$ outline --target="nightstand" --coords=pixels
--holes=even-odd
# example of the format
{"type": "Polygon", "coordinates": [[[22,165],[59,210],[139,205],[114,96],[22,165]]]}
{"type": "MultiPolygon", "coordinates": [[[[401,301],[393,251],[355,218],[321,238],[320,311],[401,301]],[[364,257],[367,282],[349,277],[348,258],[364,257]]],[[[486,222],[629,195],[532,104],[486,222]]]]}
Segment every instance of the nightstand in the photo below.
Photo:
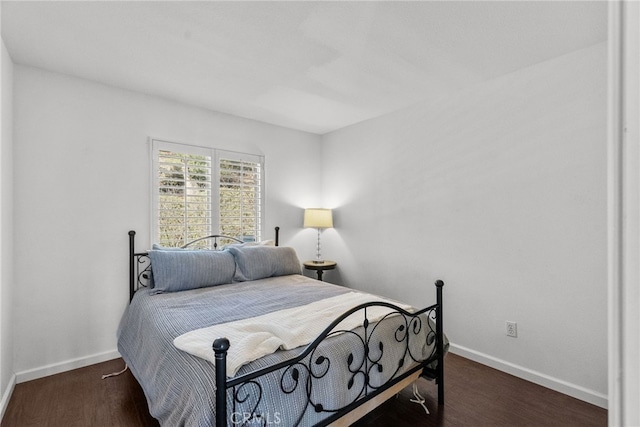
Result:
{"type": "Polygon", "coordinates": [[[316,271],[318,280],[322,281],[323,271],[335,269],[337,263],[333,261],[326,260],[320,263],[313,261],[305,261],[303,264],[305,269],[312,270],[316,271]]]}

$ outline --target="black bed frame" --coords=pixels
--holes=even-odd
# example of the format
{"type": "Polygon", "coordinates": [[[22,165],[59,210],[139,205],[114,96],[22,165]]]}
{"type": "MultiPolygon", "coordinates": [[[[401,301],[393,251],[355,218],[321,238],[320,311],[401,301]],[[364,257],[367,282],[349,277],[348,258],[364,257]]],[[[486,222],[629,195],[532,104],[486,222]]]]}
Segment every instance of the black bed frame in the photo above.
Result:
{"type": "MultiPolygon", "coordinates": [[[[354,307],[332,322],[320,335],[295,357],[277,364],[231,378],[227,378],[226,365],[227,352],[231,344],[227,338],[218,338],[212,344],[215,355],[215,369],[216,391],[215,399],[216,426],[227,426],[229,410],[236,414],[236,404],[242,404],[252,397],[252,413],[232,422],[239,425],[268,424],[273,421],[258,413],[257,409],[263,397],[263,391],[258,379],[279,370],[280,391],[284,394],[290,394],[303,386],[307,397],[307,403],[294,426],[298,425],[308,410],[331,414],[316,425],[325,427],[404,380],[420,371],[420,375],[437,383],[438,405],[444,405],[444,380],[443,281],[436,280],[436,304],[414,312],[408,312],[397,306],[384,302],[371,302],[354,307]],[[352,352],[345,362],[351,375],[346,385],[347,389],[361,387],[357,396],[351,403],[339,408],[324,408],[322,403],[313,401],[312,392],[314,381],[320,380],[329,372],[332,361],[321,355],[315,355],[322,341],[340,333],[349,333],[359,338],[364,356],[361,361],[356,361],[352,352]],[[375,329],[388,318],[400,316],[405,320],[395,332],[395,340],[400,349],[404,349],[403,358],[391,366],[383,366],[382,357],[384,350],[383,342],[374,340],[375,329]],[[425,328],[427,343],[435,343],[431,355],[425,360],[417,359],[411,352],[409,344],[412,337],[416,337],[425,328]],[[363,337],[353,332],[335,329],[342,320],[353,315],[362,315],[363,337]],[[367,314],[367,309],[374,306],[390,307],[391,312],[375,323],[370,323],[367,314]],[[374,369],[380,372],[393,372],[384,384],[373,384],[369,375],[374,369]],[[399,375],[407,355],[413,363],[409,369],[399,375]],[[228,408],[227,393],[231,389],[232,406],[228,408]],[[423,322],[423,313],[436,322],[423,322]]],[[[151,268],[148,252],[135,252],[135,231],[129,231],[130,273],[130,301],[138,288],[145,286],[150,278],[151,268]]],[[[206,236],[214,240],[216,249],[218,239],[237,239],[219,235],[206,236]]],[[[279,227],[275,227],[276,247],[279,243],[279,227]]]]}

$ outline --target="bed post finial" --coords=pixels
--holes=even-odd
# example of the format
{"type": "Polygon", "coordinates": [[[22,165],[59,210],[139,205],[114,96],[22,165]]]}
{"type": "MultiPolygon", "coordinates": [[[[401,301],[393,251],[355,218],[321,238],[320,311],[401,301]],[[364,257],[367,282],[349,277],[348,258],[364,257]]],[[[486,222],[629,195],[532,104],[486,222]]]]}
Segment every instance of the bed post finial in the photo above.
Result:
{"type": "Polygon", "coordinates": [[[225,427],[227,424],[226,380],[226,364],[227,352],[230,346],[230,341],[226,338],[217,338],[213,343],[213,349],[215,353],[215,365],[216,387],[216,427],[225,427]]]}
{"type": "Polygon", "coordinates": [[[438,361],[436,370],[438,391],[438,404],[443,406],[444,402],[444,344],[443,321],[443,299],[442,290],[445,283],[441,280],[437,280],[435,283],[437,294],[436,325],[436,333],[438,361]]]}

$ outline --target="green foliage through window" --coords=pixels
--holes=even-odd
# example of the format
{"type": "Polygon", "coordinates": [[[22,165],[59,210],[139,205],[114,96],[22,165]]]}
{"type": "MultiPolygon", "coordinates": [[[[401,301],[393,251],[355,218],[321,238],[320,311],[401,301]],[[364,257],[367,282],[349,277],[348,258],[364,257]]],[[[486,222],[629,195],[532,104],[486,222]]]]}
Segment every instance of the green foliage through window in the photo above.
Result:
{"type": "Polygon", "coordinates": [[[179,247],[192,240],[212,234],[221,234],[236,237],[246,241],[258,241],[261,237],[263,214],[262,210],[263,190],[263,162],[261,157],[217,150],[210,150],[199,148],[191,150],[192,147],[161,141],[153,141],[154,169],[156,176],[154,183],[154,216],[157,235],[153,236],[156,242],[164,246],[179,247]]]}

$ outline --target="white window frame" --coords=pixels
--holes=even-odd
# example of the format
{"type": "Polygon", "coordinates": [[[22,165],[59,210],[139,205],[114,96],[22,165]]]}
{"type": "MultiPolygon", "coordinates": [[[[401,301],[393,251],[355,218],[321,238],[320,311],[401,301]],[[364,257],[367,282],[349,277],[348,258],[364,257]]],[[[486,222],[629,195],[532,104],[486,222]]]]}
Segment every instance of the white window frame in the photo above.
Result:
{"type": "Polygon", "coordinates": [[[258,207],[259,217],[256,227],[255,239],[258,241],[262,239],[262,233],[264,229],[265,215],[264,209],[265,189],[265,159],[263,155],[252,154],[186,144],[150,138],[151,178],[151,230],[150,235],[154,243],[160,242],[159,229],[159,187],[160,183],[159,174],[159,152],[165,150],[183,154],[201,155],[210,157],[211,161],[211,227],[210,234],[224,234],[220,230],[220,161],[223,159],[235,161],[248,162],[259,164],[259,186],[258,207]]]}

